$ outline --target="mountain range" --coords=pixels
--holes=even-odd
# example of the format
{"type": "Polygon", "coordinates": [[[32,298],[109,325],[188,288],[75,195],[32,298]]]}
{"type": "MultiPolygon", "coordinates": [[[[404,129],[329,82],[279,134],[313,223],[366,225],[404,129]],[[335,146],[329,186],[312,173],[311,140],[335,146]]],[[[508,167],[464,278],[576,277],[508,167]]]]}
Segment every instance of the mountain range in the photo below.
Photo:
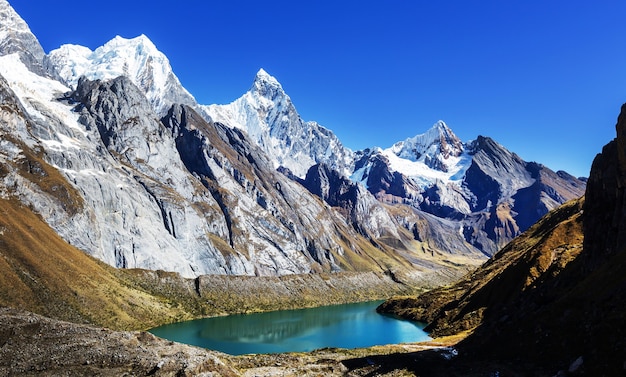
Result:
{"type": "Polygon", "coordinates": [[[229,105],[201,105],[180,85],[167,60],[144,35],[131,40],[118,37],[95,51],[68,44],[46,55],[29,28],[5,0],[0,0],[0,212],[0,374],[206,375],[366,375],[537,376],[623,375],[626,363],[624,264],[626,159],[626,104],[617,120],[617,135],[595,159],[588,180],[523,160],[486,135],[463,143],[444,122],[384,149],[348,150],[328,128],[302,120],[278,80],[260,69],[249,91],[229,105]],[[163,323],[213,315],[322,305],[393,296],[402,295],[383,304],[379,310],[429,323],[427,329],[436,340],[428,345],[386,346],[360,350],[325,349],[298,355],[251,355],[239,358],[163,341],[143,332],[118,332],[91,326],[98,325],[117,330],[144,329],[163,323]]]}
{"type": "Polygon", "coordinates": [[[16,199],[37,213],[67,242],[114,267],[173,271],[189,277],[211,274],[276,276],[301,273],[347,271],[376,271],[408,279],[421,279],[430,273],[477,265],[558,205],[583,194],[586,181],[533,162],[526,162],[490,138],[481,136],[470,142],[461,142],[442,120],[427,131],[383,149],[375,147],[360,151],[348,150],[331,131],[314,122],[303,121],[279,81],[260,68],[249,91],[228,105],[199,105],[174,74],[167,59],[145,35],[130,39],[117,37],[93,51],[82,46],[64,45],[46,55],[27,25],[5,0],[0,0],[0,88],[2,96],[0,156],[2,160],[2,196],[16,199]]]}
{"type": "MultiPolygon", "coordinates": [[[[480,267],[452,285],[432,290],[416,297],[391,299],[378,308],[382,311],[428,323],[427,329],[433,337],[458,336],[464,339],[457,344],[458,358],[453,362],[440,364],[437,372],[427,373],[420,369],[420,375],[456,375],[447,368],[457,371],[471,369],[506,375],[619,376],[626,370],[624,321],[626,289],[624,274],[626,263],[624,248],[626,229],[624,206],[626,174],[626,103],[622,108],[616,124],[617,137],[604,147],[594,160],[584,198],[570,201],[546,215],[522,235],[516,238],[480,267]]],[[[411,368],[420,368],[417,362],[411,368]]]]}

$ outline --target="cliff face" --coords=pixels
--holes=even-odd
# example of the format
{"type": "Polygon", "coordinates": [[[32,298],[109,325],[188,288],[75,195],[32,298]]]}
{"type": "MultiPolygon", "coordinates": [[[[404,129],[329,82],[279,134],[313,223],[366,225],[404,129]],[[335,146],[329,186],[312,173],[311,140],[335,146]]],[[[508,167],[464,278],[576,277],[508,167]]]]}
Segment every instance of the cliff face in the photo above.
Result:
{"type": "Polygon", "coordinates": [[[602,153],[598,154],[593,162],[586,193],[587,201],[585,207],[585,248],[587,256],[586,265],[590,269],[615,255],[626,247],[626,103],[623,107],[616,126],[617,137],[603,148],[602,153]]]}

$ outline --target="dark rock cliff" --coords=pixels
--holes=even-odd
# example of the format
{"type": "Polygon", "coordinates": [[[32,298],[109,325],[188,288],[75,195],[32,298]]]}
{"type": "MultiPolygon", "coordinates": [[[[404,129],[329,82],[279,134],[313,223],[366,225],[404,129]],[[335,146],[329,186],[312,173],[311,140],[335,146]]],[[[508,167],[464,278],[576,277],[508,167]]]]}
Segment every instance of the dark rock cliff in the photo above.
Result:
{"type": "Polygon", "coordinates": [[[588,268],[592,268],[619,252],[623,252],[626,247],[626,104],[624,104],[616,126],[617,138],[607,144],[594,160],[587,185],[584,226],[586,239],[585,244],[585,249],[588,256],[588,268]]]}

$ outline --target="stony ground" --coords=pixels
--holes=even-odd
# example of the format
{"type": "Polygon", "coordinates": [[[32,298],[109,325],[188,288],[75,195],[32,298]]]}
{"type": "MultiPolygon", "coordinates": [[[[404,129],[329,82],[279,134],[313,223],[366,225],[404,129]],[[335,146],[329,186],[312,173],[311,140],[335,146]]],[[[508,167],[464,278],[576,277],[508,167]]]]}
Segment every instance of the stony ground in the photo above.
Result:
{"type": "Polygon", "coordinates": [[[335,349],[323,349],[308,353],[232,356],[161,339],[145,332],[121,332],[51,319],[27,312],[6,308],[0,308],[0,376],[88,376],[206,376],[219,377],[242,376],[246,377],[275,376],[416,376],[415,372],[406,368],[407,362],[425,357],[445,363],[451,341],[441,343],[394,345],[351,350],[335,349]],[[419,351],[429,350],[425,354],[419,351]]]}
{"type": "Polygon", "coordinates": [[[221,354],[164,340],[145,332],[119,332],[50,319],[30,313],[4,308],[0,308],[0,376],[18,375],[23,376],[61,376],[124,376],[145,375],[168,376],[236,376],[240,375],[221,354]]]}

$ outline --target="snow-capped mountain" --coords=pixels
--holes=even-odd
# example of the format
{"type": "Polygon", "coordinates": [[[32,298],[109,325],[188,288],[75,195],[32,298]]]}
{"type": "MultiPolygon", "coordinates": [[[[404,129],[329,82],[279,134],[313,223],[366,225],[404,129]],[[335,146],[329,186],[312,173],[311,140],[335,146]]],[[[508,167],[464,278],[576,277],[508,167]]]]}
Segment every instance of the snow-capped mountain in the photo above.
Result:
{"type": "Polygon", "coordinates": [[[534,163],[527,163],[487,137],[463,144],[442,121],[426,132],[384,149],[376,148],[355,152],[347,149],[331,131],[316,123],[303,121],[279,82],[261,68],[248,92],[230,104],[200,106],[180,84],[165,57],[145,35],[132,39],[116,38],[95,50],[67,44],[45,56],[33,34],[5,0],[0,1],[0,25],[13,25],[11,31],[0,33],[0,94],[5,105],[0,110],[0,192],[34,208],[65,240],[113,266],[173,270],[187,276],[211,274],[277,275],[326,271],[355,270],[400,271],[413,276],[474,263],[492,253],[551,208],[582,193],[584,182],[534,163]]]}
{"type": "Polygon", "coordinates": [[[362,162],[365,155],[368,159],[373,155],[378,155],[385,160],[390,172],[397,172],[412,179],[417,186],[424,189],[438,182],[460,182],[471,162],[471,158],[465,146],[447,125],[442,121],[438,121],[426,132],[397,143],[386,149],[375,148],[371,150],[360,152],[358,160],[362,161],[355,164],[355,171],[351,174],[351,178],[369,187],[370,171],[374,165],[362,162]]]}
{"type": "Polygon", "coordinates": [[[564,172],[555,172],[540,164],[525,161],[490,138],[481,136],[474,140],[463,144],[443,122],[438,122],[430,130],[384,150],[377,148],[358,152],[352,179],[362,183],[380,200],[387,203],[404,203],[439,217],[458,221],[466,240],[487,254],[492,255],[514,237],[527,229],[542,216],[566,201],[583,195],[586,183],[564,172]]]}
{"type": "Polygon", "coordinates": [[[94,51],[82,46],[66,44],[57,49],[50,52],[49,59],[51,63],[69,86],[75,89],[81,76],[85,76],[91,80],[109,80],[121,76],[127,77],[144,92],[157,114],[164,114],[172,104],[177,103],[195,106],[196,102],[192,95],[184,88],[173,72],[168,59],[144,34],[136,38],[126,39],[118,36],[94,51]]]}
{"type": "Polygon", "coordinates": [[[439,171],[446,172],[449,170],[450,166],[454,166],[457,161],[453,157],[459,157],[464,151],[464,145],[460,140],[444,122],[440,120],[433,127],[423,134],[417,135],[395,144],[390,148],[387,151],[402,159],[423,163],[427,166],[439,171]]]}
{"type": "MultiPolygon", "coordinates": [[[[27,29],[21,34],[5,34],[0,62],[0,195],[13,199],[40,215],[66,242],[115,267],[175,271],[188,278],[206,274],[275,275],[316,272],[359,271],[399,274],[423,281],[444,271],[458,270],[458,262],[474,265],[482,260],[481,254],[459,236],[443,243],[415,242],[411,225],[421,218],[410,209],[400,219],[362,187],[341,179],[336,170],[317,169],[309,175],[327,176],[321,186],[332,186],[333,197],[341,198],[336,208],[298,182],[277,171],[276,154],[269,155],[242,127],[221,124],[196,111],[197,103],[165,105],[176,100],[167,87],[174,76],[166,60],[144,36],[131,40],[117,38],[93,52],[77,46],[64,46],[50,56],[63,79],[40,70],[47,57],[40,54],[41,46],[22,43],[37,40],[27,29]],[[461,243],[467,246],[453,264],[444,255],[461,243]],[[23,55],[36,57],[31,64],[24,64],[23,55]],[[434,246],[439,254],[423,253],[434,246]]],[[[350,155],[331,132],[315,124],[302,122],[280,85],[262,70],[241,107],[257,114],[257,124],[252,116],[244,125],[268,126],[267,140],[275,140],[276,150],[287,156],[316,139],[302,155],[311,159],[302,165],[299,157],[292,161],[303,170],[319,160],[339,161],[345,172],[350,155]],[[298,141],[291,141],[292,133],[298,133],[298,141]]],[[[0,5],[12,11],[5,0],[0,0],[0,5]]],[[[20,17],[7,11],[10,17],[20,17]]]]}
{"type": "Polygon", "coordinates": [[[277,80],[261,68],[257,74],[250,90],[238,99],[228,105],[212,105],[203,107],[213,120],[246,131],[250,136],[274,161],[275,167],[284,166],[297,176],[303,178],[310,167],[319,163],[324,163],[345,175],[349,174],[353,160],[353,152],[342,145],[334,133],[315,122],[306,122],[302,120],[290,98],[284,91],[281,85],[277,80]]]}
{"type": "Polygon", "coordinates": [[[25,66],[26,66],[32,71],[42,76],[59,78],[55,71],[50,65],[47,57],[43,49],[25,21],[17,14],[7,1],[0,1],[0,31],[0,56],[16,53],[25,66]]]}

